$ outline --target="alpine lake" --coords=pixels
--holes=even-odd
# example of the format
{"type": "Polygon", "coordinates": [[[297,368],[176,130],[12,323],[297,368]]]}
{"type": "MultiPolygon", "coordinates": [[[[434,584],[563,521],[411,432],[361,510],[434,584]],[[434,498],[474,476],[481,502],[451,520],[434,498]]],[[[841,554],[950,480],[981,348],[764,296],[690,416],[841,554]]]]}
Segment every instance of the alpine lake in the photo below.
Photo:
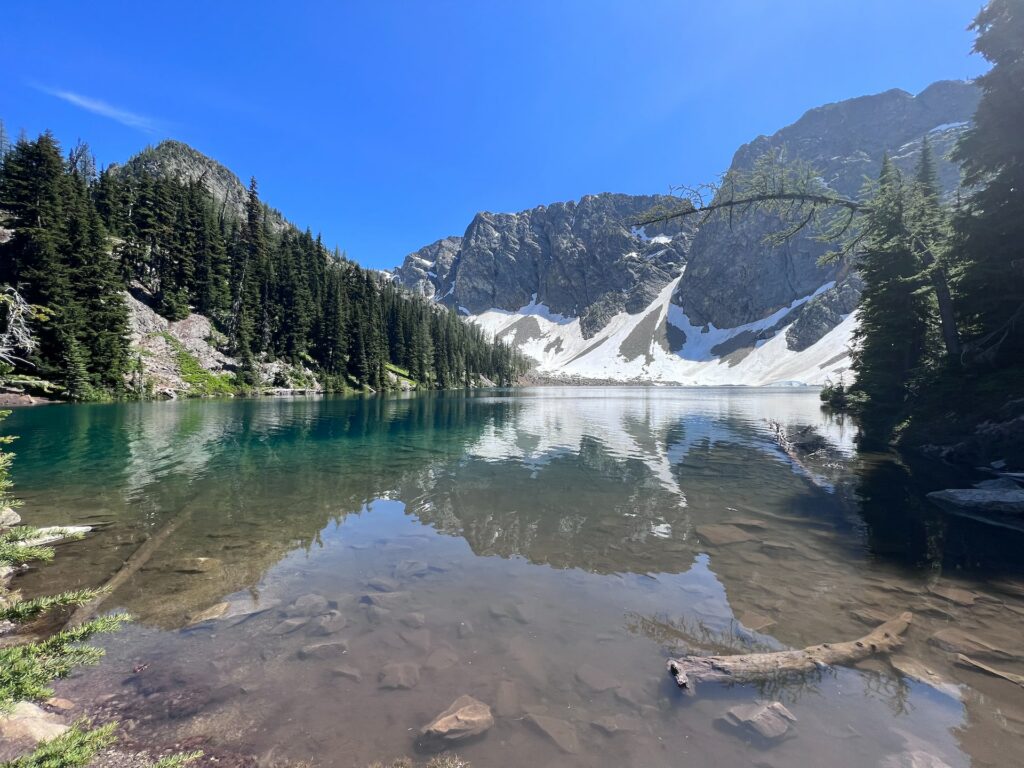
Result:
{"type": "Polygon", "coordinates": [[[105,524],[82,540],[60,545],[55,560],[20,575],[12,585],[28,596],[104,584],[147,538],[169,530],[147,562],[107,599],[103,610],[131,612],[136,621],[94,641],[108,652],[102,663],[56,683],[57,695],[117,716],[139,743],[192,744],[254,757],[256,766],[352,766],[418,753],[418,731],[463,694],[489,705],[495,722],[484,734],[452,748],[478,768],[525,766],[858,768],[1024,766],[1024,687],[957,662],[957,652],[1004,671],[1024,676],[1024,533],[946,514],[926,501],[926,491],[971,483],[945,467],[911,467],[894,455],[857,453],[854,422],[822,411],[815,389],[615,388],[493,390],[367,398],[303,398],[50,406],[18,409],[3,426],[17,436],[14,478],[26,524],[105,524]],[[703,683],[687,696],[666,672],[666,659],[685,654],[742,654],[853,640],[906,610],[914,617],[897,652],[750,684],[703,683]],[[784,733],[769,739],[737,714],[777,701],[791,714],[784,733]],[[797,447],[778,435],[801,435],[797,447]]]}

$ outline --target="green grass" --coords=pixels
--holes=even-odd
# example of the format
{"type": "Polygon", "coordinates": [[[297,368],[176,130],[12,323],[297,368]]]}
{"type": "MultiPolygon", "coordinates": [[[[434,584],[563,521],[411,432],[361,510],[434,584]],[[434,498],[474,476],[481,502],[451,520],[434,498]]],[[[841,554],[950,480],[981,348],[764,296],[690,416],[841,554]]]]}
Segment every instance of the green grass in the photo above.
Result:
{"type": "Polygon", "coordinates": [[[115,740],[114,730],[115,724],[109,724],[93,730],[86,730],[85,723],[79,722],[62,735],[54,739],[41,743],[33,752],[2,764],[2,768],[76,768],[87,765],[99,751],[111,745],[115,740]]]}
{"type": "Polygon", "coordinates": [[[160,333],[171,347],[182,379],[189,387],[187,395],[192,397],[213,396],[229,396],[238,393],[238,388],[234,382],[234,377],[229,374],[215,374],[202,367],[197,358],[190,353],[178,339],[168,332],[160,333]]]}
{"type": "Polygon", "coordinates": [[[413,378],[408,370],[399,366],[390,363],[386,363],[385,366],[387,370],[393,373],[402,379],[406,380],[411,386],[415,388],[419,386],[418,382],[413,378]]]}

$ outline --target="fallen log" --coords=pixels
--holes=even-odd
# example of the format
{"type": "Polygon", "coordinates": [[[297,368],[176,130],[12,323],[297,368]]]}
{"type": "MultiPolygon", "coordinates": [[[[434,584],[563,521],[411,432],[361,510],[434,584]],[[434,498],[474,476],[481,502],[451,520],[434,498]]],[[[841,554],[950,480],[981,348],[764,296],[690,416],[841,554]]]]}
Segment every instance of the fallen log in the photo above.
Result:
{"type": "Polygon", "coordinates": [[[191,517],[191,508],[181,511],[158,531],[143,542],[100,589],[93,599],[77,608],[66,623],[68,628],[78,627],[95,617],[106,600],[117,588],[129,580],[159,549],[175,530],[191,517]]]}
{"type": "Polygon", "coordinates": [[[668,660],[667,667],[679,687],[693,695],[697,684],[705,682],[754,683],[776,679],[780,676],[803,673],[838,665],[849,665],[873,655],[890,652],[901,645],[903,635],[913,619],[911,612],[905,612],[899,616],[887,621],[860,639],[834,644],[827,643],[796,650],[724,656],[701,656],[693,655],[668,660]]]}

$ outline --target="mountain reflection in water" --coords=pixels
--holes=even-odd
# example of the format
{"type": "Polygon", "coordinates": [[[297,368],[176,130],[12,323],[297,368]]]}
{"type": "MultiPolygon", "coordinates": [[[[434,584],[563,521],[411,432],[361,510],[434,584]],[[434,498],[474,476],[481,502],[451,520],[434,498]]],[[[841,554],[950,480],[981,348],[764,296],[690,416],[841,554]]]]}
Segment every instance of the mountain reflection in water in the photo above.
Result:
{"type": "Polygon", "coordinates": [[[1019,554],[1024,535],[943,514],[923,500],[933,481],[890,456],[856,454],[852,422],[823,413],[813,390],[554,388],[385,398],[342,398],[50,407],[17,411],[6,426],[20,436],[15,476],[29,523],[112,523],[18,583],[28,594],[103,583],[148,534],[185,515],[185,522],[108,605],[132,611],[138,623],[107,640],[108,661],[60,685],[63,696],[112,691],[154,740],[203,735],[226,747],[314,764],[356,766],[411,751],[410,733],[467,692],[497,708],[493,732],[460,750],[477,765],[751,765],[886,765],[916,749],[954,766],[1024,763],[1024,704],[1013,685],[959,667],[929,638],[952,627],[1004,653],[995,666],[1023,674],[1024,582],[1019,554]],[[941,691],[896,672],[886,659],[756,688],[705,686],[696,699],[682,699],[662,670],[665,656],[686,650],[727,653],[795,647],[865,635],[875,617],[913,610],[916,619],[895,664],[915,659],[952,684],[941,691]],[[301,655],[318,622],[284,634],[281,612],[309,593],[335,605],[349,676],[336,674],[340,661],[301,655]],[[772,747],[749,741],[718,722],[727,708],[767,696],[782,700],[798,717],[794,737],[772,747]],[[414,664],[421,674],[411,691],[378,689],[379,668],[394,661],[414,664]],[[195,615],[225,602],[228,617],[267,607],[253,616],[189,626],[195,615]],[[528,714],[562,722],[559,740],[532,724],[528,714]],[[779,444],[778,428],[809,436],[802,449],[779,444]],[[609,718],[623,726],[611,736],[591,723],[609,718]],[[145,674],[125,674],[139,658],[151,664],[145,674]]]}

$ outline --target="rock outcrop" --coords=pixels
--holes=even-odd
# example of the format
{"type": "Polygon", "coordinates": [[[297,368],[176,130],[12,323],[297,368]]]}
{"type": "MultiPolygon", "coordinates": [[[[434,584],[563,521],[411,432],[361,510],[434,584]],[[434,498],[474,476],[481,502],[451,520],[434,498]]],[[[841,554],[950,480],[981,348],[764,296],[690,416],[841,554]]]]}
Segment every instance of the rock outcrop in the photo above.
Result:
{"type": "Polygon", "coordinates": [[[640,311],[662,287],[676,277],[684,264],[695,221],[681,220],[643,229],[633,225],[642,214],[658,205],[675,204],[674,199],[663,196],[633,196],[617,194],[588,195],[577,202],[556,203],[513,214],[481,212],[472,220],[463,237],[446,238],[408,256],[394,274],[404,286],[473,314],[495,308],[514,312],[525,305],[543,305],[556,315],[584,316],[594,307],[597,313],[589,327],[596,331],[615,311],[640,311]]]}
{"type": "MultiPolygon", "coordinates": [[[[839,194],[857,197],[865,179],[876,177],[884,154],[888,152],[902,171],[912,170],[918,158],[924,137],[928,135],[937,161],[941,185],[949,193],[959,184],[959,171],[946,157],[972,117],[980,95],[977,87],[965,82],[943,81],[931,85],[916,96],[897,89],[831,104],[810,110],[795,123],[770,136],[762,136],[737,150],[729,169],[737,171],[749,170],[760,156],[772,152],[810,163],[821,172],[826,183],[839,194]]],[[[755,213],[728,221],[725,217],[706,222],[694,240],[688,269],[673,300],[684,308],[695,326],[710,323],[720,328],[735,327],[761,318],[810,293],[827,282],[841,278],[846,265],[821,266],[816,262],[830,247],[809,231],[775,247],[765,242],[765,235],[780,230],[780,222],[769,214],[755,213]]]]}
{"type": "MultiPolygon", "coordinates": [[[[153,147],[148,147],[122,165],[112,164],[110,169],[112,173],[135,177],[147,174],[158,177],[169,176],[185,182],[202,181],[206,188],[229,216],[243,219],[248,193],[247,188],[233,172],[218,162],[180,141],[165,140],[153,147]]],[[[269,226],[276,231],[282,230],[289,225],[281,213],[264,205],[269,226]]]]}

